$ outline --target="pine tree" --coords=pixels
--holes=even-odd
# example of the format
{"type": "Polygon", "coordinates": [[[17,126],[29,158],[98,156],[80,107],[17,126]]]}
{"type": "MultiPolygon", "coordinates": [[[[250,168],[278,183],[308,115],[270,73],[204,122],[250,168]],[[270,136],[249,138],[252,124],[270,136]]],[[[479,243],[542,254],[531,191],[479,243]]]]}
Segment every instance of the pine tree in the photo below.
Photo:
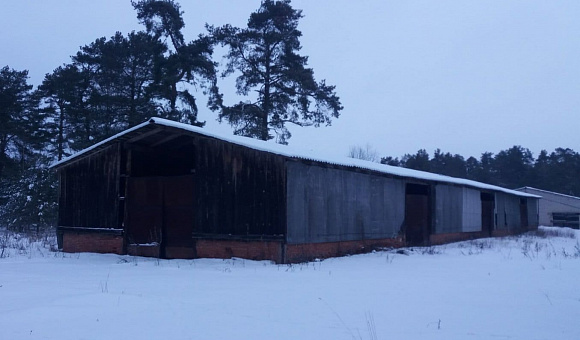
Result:
{"type": "Polygon", "coordinates": [[[47,158],[42,154],[48,139],[45,124],[47,118],[44,111],[39,109],[37,96],[31,91],[32,86],[27,84],[27,71],[16,71],[6,66],[0,70],[0,224],[12,229],[23,230],[29,226],[43,227],[54,225],[54,208],[56,188],[53,175],[47,169],[47,158]]]}
{"type": "Polygon", "coordinates": [[[425,149],[421,149],[414,155],[406,154],[402,157],[400,162],[401,166],[412,169],[423,171],[431,171],[430,157],[428,153],[425,149]]]}
{"type": "Polygon", "coordinates": [[[198,108],[196,99],[186,86],[181,90],[179,84],[186,84],[201,88],[203,93],[208,96],[208,107],[213,110],[218,109],[218,103],[221,99],[217,86],[216,63],[212,61],[213,47],[212,41],[209,37],[200,35],[196,40],[186,43],[182,31],[185,26],[179,4],[171,0],[144,0],[132,3],[139,20],[145,27],[148,34],[156,41],[166,46],[166,51],[159,59],[156,70],[156,77],[152,88],[157,97],[168,102],[162,108],[160,116],[203,127],[204,123],[197,120],[198,108]],[[172,42],[168,47],[163,38],[167,38],[172,42]]]}
{"type": "Polygon", "coordinates": [[[23,148],[23,141],[27,139],[27,133],[29,133],[26,128],[28,115],[27,114],[30,108],[30,98],[32,86],[27,84],[28,71],[17,71],[6,66],[0,69],[0,182],[8,175],[13,173],[25,151],[23,148]]]}
{"type": "Polygon", "coordinates": [[[89,110],[90,76],[87,72],[80,71],[75,65],[69,64],[57,68],[51,74],[47,74],[35,94],[40,97],[42,108],[51,119],[47,120],[46,127],[51,133],[50,141],[45,151],[59,161],[73,152],[88,146],[91,142],[92,115],[89,110]]]}
{"type": "Polygon", "coordinates": [[[209,31],[217,42],[230,49],[226,56],[228,62],[223,77],[236,72],[242,73],[236,79],[237,94],[248,96],[252,90],[256,100],[241,101],[233,106],[226,106],[221,103],[220,121],[226,120],[235,130],[235,134],[266,140],[275,137],[269,132],[274,131],[279,143],[286,144],[291,135],[286,126],[286,122],[302,126],[311,126],[330,125],[332,118],[338,118],[340,112],[343,108],[333,86],[326,85],[325,81],[315,82],[313,69],[307,67],[308,58],[297,53],[302,48],[299,39],[302,35],[298,28],[298,23],[302,15],[301,11],[292,8],[289,0],[278,1],[264,0],[258,10],[251,14],[246,28],[238,28],[227,25],[217,28],[208,25],[209,31]]]}
{"type": "Polygon", "coordinates": [[[85,46],[73,57],[73,65],[81,72],[87,73],[90,79],[89,86],[88,102],[92,116],[93,130],[87,132],[92,140],[100,140],[122,130],[142,122],[157,113],[157,107],[150,90],[155,78],[154,70],[165,49],[163,45],[143,32],[132,32],[126,37],[118,32],[109,39],[100,38],[85,46]]]}
{"type": "Polygon", "coordinates": [[[580,195],[580,182],[579,178],[580,170],[580,154],[569,148],[556,148],[555,151],[550,154],[549,161],[549,171],[550,189],[568,195],[580,195]]]}
{"type": "Polygon", "coordinates": [[[519,146],[514,146],[507,150],[501,151],[496,155],[493,161],[492,166],[497,181],[497,185],[504,187],[513,189],[526,186],[530,177],[534,159],[530,150],[519,146]]]}

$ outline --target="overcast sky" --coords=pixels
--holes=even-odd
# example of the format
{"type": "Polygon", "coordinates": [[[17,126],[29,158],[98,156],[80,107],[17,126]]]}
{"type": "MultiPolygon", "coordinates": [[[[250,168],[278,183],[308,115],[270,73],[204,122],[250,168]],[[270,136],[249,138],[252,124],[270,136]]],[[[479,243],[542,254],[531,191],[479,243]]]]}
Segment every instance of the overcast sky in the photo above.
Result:
{"type": "MultiPolygon", "coordinates": [[[[302,32],[302,54],[308,56],[317,80],[326,79],[328,84],[334,84],[344,106],[341,117],[328,128],[291,128],[290,145],[317,149],[330,155],[346,155],[350,146],[370,144],[383,156],[400,156],[424,148],[432,155],[435,148],[469,157],[488,151],[496,153],[515,145],[529,148],[536,158],[540,150],[566,146],[580,152],[580,1],[499,0],[495,1],[410,1],[294,0],[292,6],[304,12],[299,28],[302,32]]],[[[0,68],[6,65],[18,70],[29,69],[30,83],[38,86],[46,73],[65,63],[83,46],[102,36],[110,37],[117,31],[124,33],[141,29],[129,0],[13,0],[3,1],[0,24],[0,68]]],[[[244,26],[251,12],[259,7],[260,1],[182,0],[186,39],[191,40],[204,31],[204,24],[244,26]]],[[[207,129],[230,134],[232,129],[215,121],[216,115],[201,105],[200,119],[207,120],[207,129]]],[[[233,93],[232,83],[220,82],[226,101],[233,93]]]]}

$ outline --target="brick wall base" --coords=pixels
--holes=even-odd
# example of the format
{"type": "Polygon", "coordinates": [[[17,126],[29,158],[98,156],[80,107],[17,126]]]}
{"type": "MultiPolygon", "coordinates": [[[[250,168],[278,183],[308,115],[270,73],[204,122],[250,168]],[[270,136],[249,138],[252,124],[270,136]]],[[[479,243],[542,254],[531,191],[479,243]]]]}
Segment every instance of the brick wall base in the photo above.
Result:
{"type": "MultiPolygon", "coordinates": [[[[237,257],[253,260],[268,260],[278,263],[294,263],[339,256],[369,252],[380,248],[391,247],[397,248],[405,246],[404,240],[400,238],[387,239],[365,240],[319,243],[297,244],[284,244],[279,240],[233,240],[195,239],[193,247],[166,247],[165,252],[166,258],[219,258],[226,259],[237,257]]],[[[124,241],[123,236],[106,234],[68,231],[63,231],[62,236],[62,250],[69,253],[86,252],[124,254],[124,241]]],[[[489,237],[488,232],[471,232],[469,233],[458,233],[436,234],[430,235],[430,244],[435,245],[481,238],[489,237]]],[[[160,257],[160,246],[149,246],[127,245],[127,251],[129,255],[156,257],[160,257]]],[[[491,236],[498,237],[518,234],[531,230],[536,230],[538,227],[530,227],[517,230],[494,230],[491,236]]]]}
{"type": "Polygon", "coordinates": [[[165,258],[170,259],[191,259],[195,258],[195,249],[192,247],[174,247],[168,246],[166,247],[165,248],[165,258]]]}
{"type": "Polygon", "coordinates": [[[505,229],[495,230],[492,232],[492,236],[497,237],[516,235],[524,233],[530,231],[536,231],[538,228],[538,226],[526,226],[528,227],[524,227],[505,229]]]}
{"type": "Polygon", "coordinates": [[[439,245],[448,243],[457,242],[475,239],[480,238],[490,237],[489,232],[461,232],[457,233],[453,233],[435,234],[430,235],[430,245],[439,245]]]}
{"type": "Polygon", "coordinates": [[[282,241],[259,241],[253,240],[249,241],[239,240],[211,240],[197,239],[194,248],[196,258],[217,258],[228,259],[234,257],[238,257],[253,260],[269,260],[278,263],[283,263],[282,248],[282,241]]]}
{"type": "Polygon", "coordinates": [[[537,230],[537,226],[529,226],[531,227],[517,229],[507,230],[493,230],[490,236],[488,232],[464,232],[456,233],[434,234],[430,235],[430,245],[439,245],[448,243],[457,242],[481,238],[492,237],[502,237],[506,236],[517,235],[529,231],[537,230]]]}
{"type": "Polygon", "coordinates": [[[127,247],[127,253],[128,255],[148,257],[152,257],[159,258],[160,256],[160,246],[158,245],[147,245],[129,244],[127,247]]]}
{"type": "Polygon", "coordinates": [[[391,247],[397,248],[405,246],[403,240],[399,238],[394,239],[387,239],[365,240],[319,243],[297,244],[287,244],[285,254],[285,263],[293,263],[309,261],[315,259],[322,259],[332,257],[355,254],[366,253],[377,249],[391,247]]]}
{"type": "Polygon", "coordinates": [[[507,230],[507,229],[505,230],[495,230],[492,232],[492,236],[495,237],[502,237],[506,236],[515,235],[521,233],[521,231],[507,230]]]}
{"type": "Polygon", "coordinates": [[[123,254],[123,236],[117,235],[111,235],[95,233],[80,233],[67,231],[62,233],[62,250],[69,253],[82,252],[107,253],[123,254]]]}

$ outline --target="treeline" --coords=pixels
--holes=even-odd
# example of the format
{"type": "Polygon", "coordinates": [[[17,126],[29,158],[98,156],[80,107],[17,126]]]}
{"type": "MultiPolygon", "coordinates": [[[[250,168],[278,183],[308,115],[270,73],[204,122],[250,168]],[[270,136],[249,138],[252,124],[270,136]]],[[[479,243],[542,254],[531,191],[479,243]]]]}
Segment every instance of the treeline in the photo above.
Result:
{"type": "Polygon", "coordinates": [[[273,139],[285,144],[291,136],[285,125],[315,126],[326,125],[339,116],[342,106],[333,86],[315,80],[313,70],[307,67],[308,58],[299,54],[301,33],[297,28],[302,11],[292,8],[289,0],[278,1],[264,0],[257,11],[251,14],[246,28],[206,25],[205,32],[188,41],[183,33],[184,23],[180,5],[172,0],[143,0],[131,2],[144,30],[127,34],[117,33],[110,38],[102,37],[82,47],[70,60],[45,76],[41,84],[35,88],[28,81],[28,72],[4,66],[0,70],[0,225],[15,229],[52,226],[56,220],[56,175],[47,169],[48,165],[154,116],[166,118],[198,126],[205,125],[198,118],[200,93],[207,99],[207,109],[216,112],[217,119],[232,125],[235,134],[266,140],[273,139]],[[246,98],[228,106],[218,87],[218,78],[236,75],[235,88],[238,95],[246,98]],[[222,46],[227,50],[222,71],[213,56],[214,46],[222,46]]]}
{"type": "Polygon", "coordinates": [[[456,177],[460,177],[513,189],[528,186],[575,196],[580,196],[580,154],[569,148],[557,148],[550,153],[543,149],[535,160],[532,153],[529,149],[518,146],[514,146],[495,154],[488,152],[483,153],[480,158],[470,157],[466,159],[462,155],[454,154],[436,149],[432,158],[426,150],[422,149],[415,154],[406,154],[400,158],[382,157],[380,163],[398,166],[441,174],[456,177]]]}

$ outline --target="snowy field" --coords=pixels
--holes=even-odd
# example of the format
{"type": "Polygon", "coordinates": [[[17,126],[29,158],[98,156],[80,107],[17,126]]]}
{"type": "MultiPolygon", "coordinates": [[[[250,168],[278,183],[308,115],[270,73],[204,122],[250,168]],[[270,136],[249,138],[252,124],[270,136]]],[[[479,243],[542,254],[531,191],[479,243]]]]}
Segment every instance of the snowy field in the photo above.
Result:
{"type": "Polygon", "coordinates": [[[127,256],[88,254],[66,254],[49,251],[54,239],[41,239],[35,242],[0,232],[0,339],[353,339],[580,339],[580,232],[568,229],[540,228],[539,232],[517,237],[477,240],[436,247],[386,251],[295,265],[282,265],[238,259],[162,260],[127,256]]]}

